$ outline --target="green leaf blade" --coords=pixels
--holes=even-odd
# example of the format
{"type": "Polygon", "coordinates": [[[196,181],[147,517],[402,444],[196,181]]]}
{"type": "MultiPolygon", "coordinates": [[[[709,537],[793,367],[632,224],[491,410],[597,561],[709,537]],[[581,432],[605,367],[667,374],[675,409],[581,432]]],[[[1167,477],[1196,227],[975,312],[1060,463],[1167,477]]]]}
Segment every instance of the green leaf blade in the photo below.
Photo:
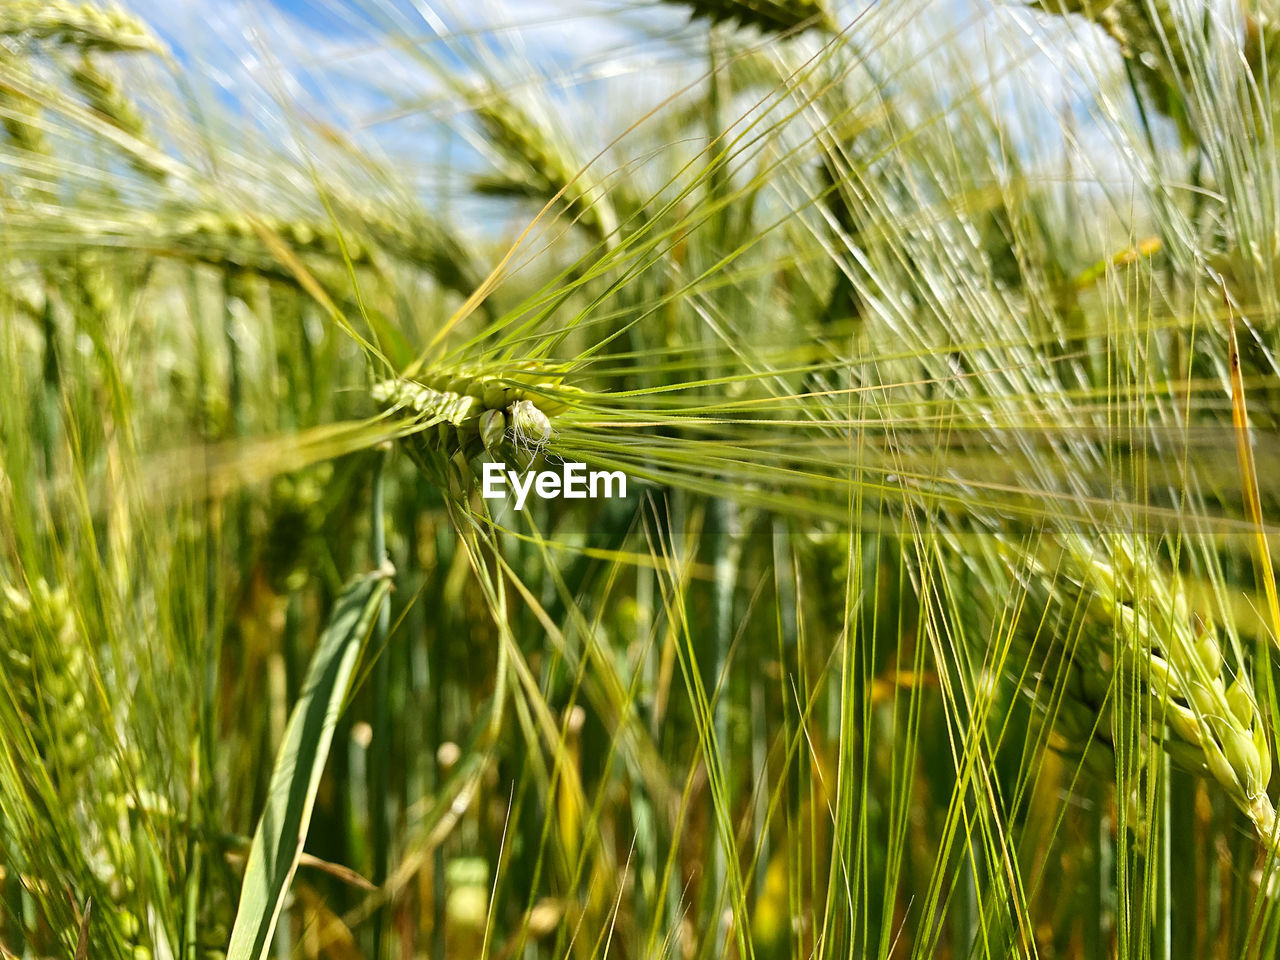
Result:
{"type": "Polygon", "coordinates": [[[354,579],[344,588],[311,662],[303,690],[293,709],[274,766],[266,803],[253,838],[227,954],[228,960],[263,960],[303,849],[316,795],[334,733],[363,647],[391,587],[389,567],[354,579]]]}

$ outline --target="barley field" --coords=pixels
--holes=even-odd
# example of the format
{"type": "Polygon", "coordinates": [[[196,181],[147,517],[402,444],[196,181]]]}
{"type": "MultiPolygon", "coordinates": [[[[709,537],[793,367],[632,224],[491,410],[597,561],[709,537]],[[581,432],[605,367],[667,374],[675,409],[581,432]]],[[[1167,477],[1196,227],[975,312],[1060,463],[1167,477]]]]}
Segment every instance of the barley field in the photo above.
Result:
{"type": "Polygon", "coordinates": [[[4,960],[509,960],[615,958],[1266,958],[1280,956],[1280,837],[1273,761],[1280,732],[1280,604],[1270,548],[1280,517],[1280,12],[1274,0],[137,0],[0,0],[0,954],[4,960]]]}

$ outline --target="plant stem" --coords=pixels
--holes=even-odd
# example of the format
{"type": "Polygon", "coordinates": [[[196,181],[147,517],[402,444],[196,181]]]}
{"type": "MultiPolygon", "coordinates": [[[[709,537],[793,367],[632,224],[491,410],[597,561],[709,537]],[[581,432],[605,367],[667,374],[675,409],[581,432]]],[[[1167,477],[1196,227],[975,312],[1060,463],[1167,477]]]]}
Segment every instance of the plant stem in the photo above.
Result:
{"type": "MultiPolygon", "coordinates": [[[[371,646],[376,658],[373,668],[372,683],[373,710],[371,723],[373,730],[370,753],[371,795],[370,811],[373,861],[371,880],[380,887],[386,879],[389,867],[390,805],[390,744],[391,726],[389,697],[389,656],[385,648],[390,625],[390,602],[382,604],[371,636],[371,646]]],[[[387,560],[385,521],[385,467],[387,455],[385,450],[377,454],[372,483],[372,559],[375,569],[387,560]]],[[[378,960],[382,956],[386,910],[380,907],[375,915],[373,927],[373,960],[378,960]]]]}

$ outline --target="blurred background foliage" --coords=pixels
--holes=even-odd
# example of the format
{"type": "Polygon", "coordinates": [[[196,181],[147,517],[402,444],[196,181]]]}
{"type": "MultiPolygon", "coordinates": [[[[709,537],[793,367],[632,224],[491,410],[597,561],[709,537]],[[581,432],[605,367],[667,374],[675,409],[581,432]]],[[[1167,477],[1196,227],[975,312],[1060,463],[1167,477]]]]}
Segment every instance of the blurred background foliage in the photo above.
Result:
{"type": "Polygon", "coordinates": [[[218,86],[221,70],[132,11],[80,3],[1,0],[0,52],[0,949],[21,959],[84,954],[97,960],[206,960],[226,953],[233,925],[269,921],[240,898],[254,831],[272,832],[268,791],[329,640],[361,655],[337,690],[311,816],[294,837],[303,851],[264,954],[285,957],[1254,957],[1277,953],[1274,645],[1280,620],[1269,549],[1277,501],[1277,292],[1276,15],[1263,3],[1163,1],[842,4],[746,0],[515,6],[490,21],[445,5],[294,5],[295,26],[352,37],[349,61],[320,46],[308,64],[237,4],[192,13],[209,44],[247,42],[257,87],[218,86]],[[510,430],[517,396],[552,423],[543,463],[576,458],[632,477],[627,500],[533,503],[520,514],[476,496],[479,402],[489,387],[507,456],[532,457],[510,430]],[[427,385],[435,416],[374,398],[386,381],[427,385]],[[474,391],[471,419],[443,403],[474,391]],[[549,63],[532,40],[562,37],[549,63]]]}

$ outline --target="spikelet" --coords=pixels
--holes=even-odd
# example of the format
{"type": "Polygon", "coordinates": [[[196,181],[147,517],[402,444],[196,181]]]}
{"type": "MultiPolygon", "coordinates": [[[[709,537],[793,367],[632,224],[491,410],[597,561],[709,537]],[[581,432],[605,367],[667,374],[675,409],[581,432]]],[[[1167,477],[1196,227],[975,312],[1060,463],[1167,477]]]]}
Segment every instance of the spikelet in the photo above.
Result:
{"type": "Polygon", "coordinates": [[[788,33],[812,29],[834,31],[835,27],[826,5],[818,0],[666,0],[692,9],[692,17],[707,19],[714,23],[729,22],[744,26],[753,26],[768,33],[788,33]]]}
{"type": "Polygon", "coordinates": [[[408,418],[415,428],[404,440],[407,451],[433,482],[460,498],[469,489],[473,475],[468,462],[486,453],[497,462],[510,458],[526,469],[553,438],[552,418],[568,409],[575,389],[562,384],[559,377],[531,366],[518,366],[498,374],[464,370],[431,371],[419,380],[395,379],[375,383],[370,395],[382,409],[408,418]]]}
{"type": "Polygon", "coordinates": [[[133,51],[163,52],[163,47],[142,21],[117,6],[101,7],[87,3],[70,3],[57,0],[7,0],[0,8],[0,35],[24,40],[44,40],[88,50],[108,52],[133,51]]]}

